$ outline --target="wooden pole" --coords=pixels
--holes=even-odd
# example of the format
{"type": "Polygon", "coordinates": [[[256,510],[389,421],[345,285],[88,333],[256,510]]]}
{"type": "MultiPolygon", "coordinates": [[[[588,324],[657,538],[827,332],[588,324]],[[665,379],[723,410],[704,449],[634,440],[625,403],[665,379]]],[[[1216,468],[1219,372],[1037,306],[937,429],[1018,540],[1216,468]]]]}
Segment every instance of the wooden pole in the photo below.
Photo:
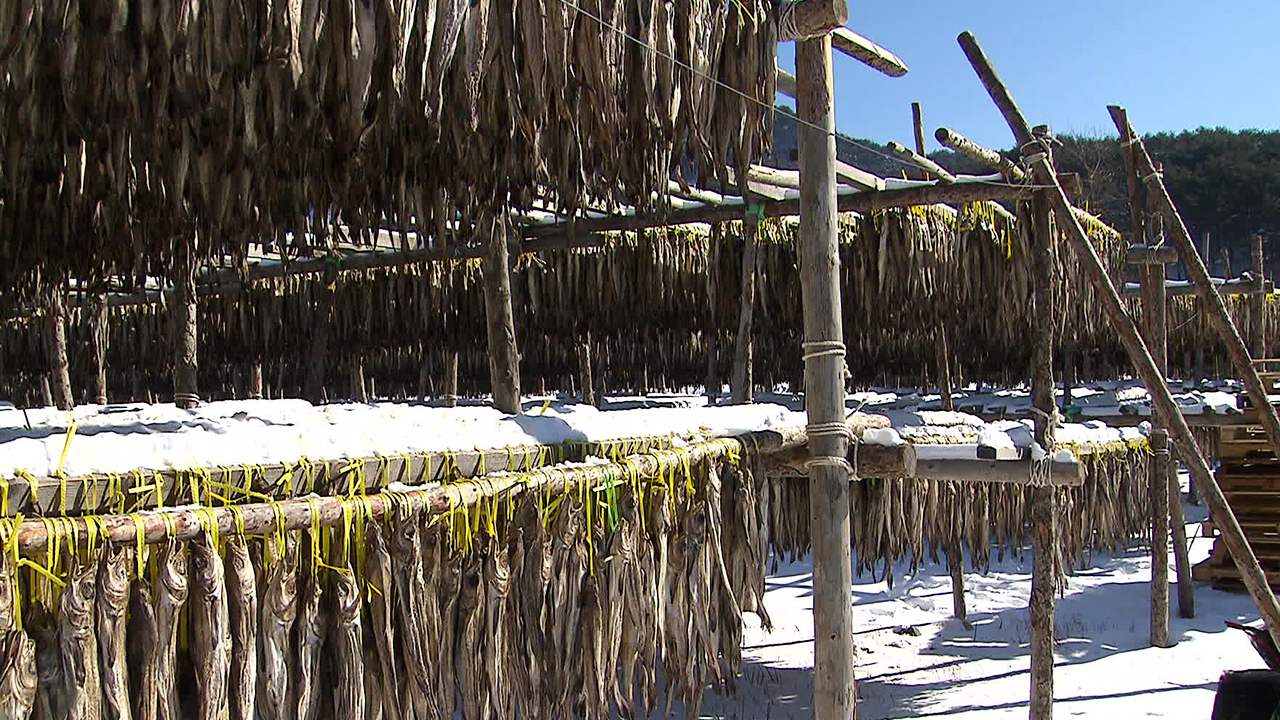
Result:
{"type": "Polygon", "coordinates": [[[731,381],[732,404],[747,404],[753,401],[752,382],[753,348],[752,331],[758,268],[758,218],[752,214],[749,207],[744,215],[742,227],[744,244],[741,271],[741,300],[737,333],[735,337],[735,350],[733,371],[731,381]]]}
{"type": "Polygon", "coordinates": [[[591,357],[590,333],[588,333],[585,341],[577,344],[576,349],[579,368],[581,395],[581,400],[584,404],[595,405],[594,388],[591,357]]]}
{"type": "Polygon", "coordinates": [[[718,340],[719,334],[717,325],[716,302],[718,294],[718,264],[723,236],[723,227],[719,224],[712,224],[709,239],[709,260],[706,271],[707,308],[704,331],[706,340],[707,362],[707,371],[704,383],[709,404],[714,404],[719,396],[721,385],[718,364],[718,340]]]}
{"type": "Polygon", "coordinates": [[[1026,179],[1027,175],[1022,169],[996,151],[986,148],[975,143],[956,132],[947,128],[939,128],[935,133],[935,138],[944,146],[1003,173],[1009,180],[1020,182],[1026,179]]]}
{"type": "Polygon", "coordinates": [[[365,379],[364,367],[362,359],[358,356],[353,356],[349,361],[349,368],[351,388],[351,398],[353,402],[360,403],[369,403],[369,398],[368,391],[365,379]]]}
{"type": "Polygon", "coordinates": [[[798,115],[808,124],[800,127],[798,140],[801,178],[801,213],[799,238],[804,316],[806,405],[813,466],[811,472],[810,513],[813,547],[815,669],[814,716],[816,720],[848,720],[856,718],[855,657],[852,618],[849,494],[850,470],[833,461],[845,462],[849,444],[848,434],[815,432],[845,421],[844,373],[839,271],[832,63],[830,37],[802,41],[796,44],[798,115]]]}
{"type": "MultiPolygon", "coordinates": [[[[1034,720],[1047,720],[1052,717],[1054,649],[1054,624],[1057,585],[1056,556],[1057,520],[1057,490],[1051,486],[1036,486],[1031,493],[1031,510],[1033,566],[1029,613],[1030,617],[1030,717],[1034,720]]],[[[1053,295],[1055,242],[1052,228],[1050,203],[1043,191],[1037,191],[1031,202],[1033,236],[1031,245],[1034,315],[1031,340],[1033,361],[1031,384],[1033,407],[1039,410],[1034,420],[1034,439],[1041,447],[1051,452],[1055,442],[1053,424],[1056,409],[1053,375],[1053,295]]]]}
{"type": "MultiPolygon", "coordinates": [[[[1254,358],[1266,358],[1265,335],[1265,309],[1266,295],[1262,291],[1251,296],[1250,302],[1253,318],[1250,347],[1254,358]]],[[[1261,234],[1253,234],[1252,239],[1252,263],[1253,273],[1256,278],[1265,283],[1265,274],[1263,254],[1263,240],[1261,234]]]]}
{"type": "MultiPolygon", "coordinates": [[[[1093,245],[1070,209],[1070,203],[1058,183],[1051,163],[1030,148],[1029,158],[1037,184],[1053,185],[1051,196],[1074,252],[1102,301],[1103,308],[1120,338],[1135,369],[1152,395],[1153,406],[1167,418],[1175,445],[1183,461],[1189,468],[1194,482],[1201,486],[1208,498],[1212,514],[1244,582],[1268,627],[1272,639],[1280,645],[1280,607],[1271,591],[1260,565],[1223,493],[1194,439],[1183,415],[1159,372],[1093,245]]],[[[1025,119],[973,37],[968,32],[960,34],[960,42],[967,56],[1021,143],[1025,145],[1032,141],[1025,119]]]]}
{"type": "Polygon", "coordinates": [[[307,365],[306,395],[309,400],[316,404],[324,403],[326,399],[324,384],[327,372],[327,357],[334,293],[337,274],[337,265],[331,262],[326,264],[324,282],[320,284],[315,300],[311,347],[307,365]]]}
{"type": "Polygon", "coordinates": [[[486,316],[488,325],[488,352],[491,383],[495,407],[506,414],[520,414],[520,390],[519,357],[516,341],[512,304],[506,220],[499,216],[481,218],[480,230],[489,234],[486,239],[488,251],[483,261],[486,316]]]}
{"type": "Polygon", "coordinates": [[[252,362],[249,369],[249,376],[247,386],[247,396],[251,399],[260,399],[264,397],[263,380],[263,362],[259,359],[252,362]]]}
{"type": "Polygon", "coordinates": [[[446,362],[444,397],[444,402],[446,407],[456,407],[458,400],[458,377],[459,355],[458,351],[454,350],[447,353],[446,362]]]}
{"type": "Polygon", "coordinates": [[[70,383],[65,321],[64,291],[59,287],[51,286],[44,289],[43,298],[44,333],[49,381],[51,389],[51,393],[45,393],[47,399],[60,410],[70,410],[75,406],[70,383]]]}
{"type": "MultiPolygon", "coordinates": [[[[925,144],[922,114],[922,105],[918,102],[912,102],[911,106],[912,110],[915,147],[915,151],[918,156],[927,158],[927,152],[925,144]]],[[[927,180],[931,179],[930,173],[926,170],[922,174],[923,179],[927,180]]]]}
{"type": "Polygon", "coordinates": [[[108,308],[105,301],[105,296],[96,293],[91,301],[90,312],[90,346],[93,371],[91,392],[95,403],[106,406],[108,399],[106,373],[106,354],[108,343],[108,308]]]}
{"type": "Polygon", "coordinates": [[[1192,280],[1198,289],[1203,308],[1221,339],[1248,392],[1249,399],[1256,408],[1273,450],[1280,458],[1280,420],[1253,363],[1246,346],[1219,293],[1209,277],[1208,271],[1195,248],[1194,243],[1146,149],[1142,140],[1134,131],[1123,108],[1112,105],[1109,109],[1117,126],[1133,139],[1137,169],[1147,187],[1148,194],[1165,218],[1192,280]]]}
{"type": "Polygon", "coordinates": [[[173,269],[174,300],[171,307],[173,321],[174,343],[173,395],[175,405],[180,408],[191,409],[199,406],[198,369],[198,344],[195,276],[197,267],[195,242],[196,237],[178,238],[173,269]]]}
{"type": "MultiPolygon", "coordinates": [[[[1157,617],[1164,617],[1164,641],[1170,643],[1167,630],[1168,602],[1167,577],[1167,551],[1155,543],[1162,525],[1169,527],[1175,558],[1179,613],[1182,618],[1194,618],[1194,590],[1190,567],[1184,515],[1175,464],[1166,457],[1162,463],[1159,455],[1152,464],[1152,492],[1157,491],[1154,484],[1158,475],[1167,487],[1160,492],[1169,499],[1163,501],[1155,495],[1151,496],[1153,518],[1152,645],[1167,646],[1158,642],[1157,617]],[[1167,510],[1169,521],[1160,520],[1160,506],[1167,510]],[[1157,606],[1161,603],[1165,606],[1162,614],[1157,606]],[[1157,580],[1158,572],[1164,580],[1157,580]]],[[[1154,251],[1151,245],[1145,244],[1146,251],[1129,249],[1130,262],[1139,261],[1142,298],[1145,320],[1145,340],[1161,376],[1166,379],[1169,374],[1167,351],[1167,289],[1165,277],[1165,263],[1177,262],[1177,257],[1154,251]],[[1149,262],[1158,258],[1162,263],[1149,262]]],[[[1150,243],[1155,228],[1147,220],[1132,137],[1126,128],[1122,136],[1130,199],[1131,230],[1135,242],[1150,243]]],[[[1156,414],[1153,428],[1164,435],[1164,443],[1168,445],[1167,421],[1156,414]]]]}

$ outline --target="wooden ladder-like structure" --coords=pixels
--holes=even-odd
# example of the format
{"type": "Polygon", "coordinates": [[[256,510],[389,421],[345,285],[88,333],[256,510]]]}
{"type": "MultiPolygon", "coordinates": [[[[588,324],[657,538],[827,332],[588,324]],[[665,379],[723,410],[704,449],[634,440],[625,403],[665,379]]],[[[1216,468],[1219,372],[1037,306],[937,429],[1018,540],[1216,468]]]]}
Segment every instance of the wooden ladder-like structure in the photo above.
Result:
{"type": "MultiPolygon", "coordinates": [[[[1268,583],[1274,588],[1280,588],[1280,464],[1261,425],[1241,425],[1221,428],[1220,466],[1217,475],[1217,479],[1266,575],[1268,583]]],[[[1241,585],[1235,562],[1211,519],[1204,523],[1205,532],[1217,536],[1210,557],[1195,566],[1192,573],[1194,579],[1213,583],[1216,587],[1237,588],[1241,585]]],[[[1273,405],[1280,402],[1280,359],[1260,359],[1252,361],[1273,405]]],[[[1246,396],[1244,401],[1246,408],[1252,404],[1246,396]]]]}

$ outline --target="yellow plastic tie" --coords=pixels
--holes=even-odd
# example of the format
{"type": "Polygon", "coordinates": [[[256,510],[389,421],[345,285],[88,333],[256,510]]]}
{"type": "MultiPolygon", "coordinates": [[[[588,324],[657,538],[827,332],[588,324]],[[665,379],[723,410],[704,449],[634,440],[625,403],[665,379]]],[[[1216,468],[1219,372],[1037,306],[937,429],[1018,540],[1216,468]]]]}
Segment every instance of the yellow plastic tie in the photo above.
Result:
{"type": "Polygon", "coordinates": [[[60,476],[63,472],[63,468],[68,455],[71,442],[78,428],[78,426],[69,412],[69,424],[64,441],[64,445],[59,463],[57,467],[56,474],[60,476]]]}
{"type": "Polygon", "coordinates": [[[135,531],[136,551],[136,564],[137,578],[140,579],[144,577],[144,565],[145,531],[143,525],[141,516],[135,513],[130,516],[134,526],[135,531]]]}

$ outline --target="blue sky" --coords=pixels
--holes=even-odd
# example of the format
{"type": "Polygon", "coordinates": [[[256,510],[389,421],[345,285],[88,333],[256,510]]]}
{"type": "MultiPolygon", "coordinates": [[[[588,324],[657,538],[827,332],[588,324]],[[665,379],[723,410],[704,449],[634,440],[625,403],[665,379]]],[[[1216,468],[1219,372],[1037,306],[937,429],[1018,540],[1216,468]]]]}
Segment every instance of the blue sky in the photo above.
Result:
{"type": "MultiPolygon", "coordinates": [[[[850,28],[897,54],[911,69],[903,78],[889,78],[837,52],[834,58],[838,131],[848,135],[911,145],[911,101],[922,102],[928,147],[935,151],[934,129],[944,125],[988,147],[1011,148],[1012,136],[961,52],[955,38],[963,29],[973,32],[1033,125],[1047,123],[1059,134],[1105,135],[1115,132],[1105,108],[1109,104],[1125,105],[1136,128],[1142,133],[1211,127],[1280,129],[1280,0],[1221,0],[1211,3],[1182,0],[1022,0],[892,0],[888,2],[849,0],[850,28]]],[[[779,65],[794,71],[794,43],[779,46],[779,65]]]]}

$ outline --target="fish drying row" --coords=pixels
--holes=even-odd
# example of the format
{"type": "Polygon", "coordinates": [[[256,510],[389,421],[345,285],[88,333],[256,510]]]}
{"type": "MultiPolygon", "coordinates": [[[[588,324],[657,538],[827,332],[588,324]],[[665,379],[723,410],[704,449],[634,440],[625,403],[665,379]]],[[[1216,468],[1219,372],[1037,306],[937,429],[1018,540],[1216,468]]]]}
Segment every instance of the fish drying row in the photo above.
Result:
{"type": "MultiPolygon", "coordinates": [[[[397,507],[381,520],[357,517],[342,528],[321,528],[256,537],[210,535],[153,546],[109,545],[68,557],[60,592],[44,572],[18,567],[6,552],[0,614],[4,631],[0,659],[0,717],[51,720],[422,720],[460,716],[467,719],[641,716],[660,703],[659,667],[666,676],[666,706],[680,700],[695,717],[706,687],[731,688],[741,660],[742,612],[755,611],[768,623],[762,604],[768,490],[763,474],[719,459],[701,462],[668,482],[611,484],[481,502],[483,507],[434,517],[397,507]]],[[[43,556],[38,562],[63,567],[56,557],[43,556]]]]}

